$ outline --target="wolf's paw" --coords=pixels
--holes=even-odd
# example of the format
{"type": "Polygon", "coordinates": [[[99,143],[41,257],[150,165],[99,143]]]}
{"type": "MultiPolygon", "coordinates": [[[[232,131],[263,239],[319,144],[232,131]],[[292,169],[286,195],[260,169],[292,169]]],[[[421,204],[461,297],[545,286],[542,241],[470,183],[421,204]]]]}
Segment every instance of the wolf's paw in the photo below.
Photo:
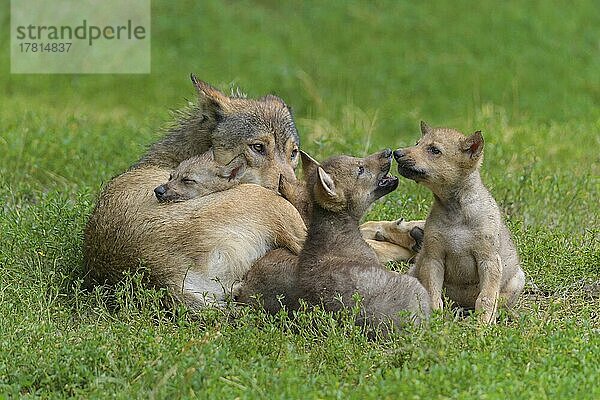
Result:
{"type": "Polygon", "coordinates": [[[415,226],[410,230],[409,235],[414,239],[415,243],[411,248],[414,252],[418,253],[421,249],[423,241],[424,235],[424,231],[421,227],[415,226]]]}

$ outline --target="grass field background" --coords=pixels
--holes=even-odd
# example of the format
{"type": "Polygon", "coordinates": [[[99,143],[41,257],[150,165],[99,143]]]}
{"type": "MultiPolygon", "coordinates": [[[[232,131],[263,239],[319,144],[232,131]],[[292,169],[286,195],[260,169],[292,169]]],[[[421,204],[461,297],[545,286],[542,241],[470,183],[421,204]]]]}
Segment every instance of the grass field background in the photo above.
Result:
{"type": "MultiPolygon", "coordinates": [[[[152,5],[152,73],[148,75],[10,75],[8,28],[0,31],[0,294],[0,397],[166,398],[600,398],[600,206],[600,10],[596,1],[423,2],[269,1],[154,1],[152,5]],[[398,148],[415,142],[420,119],[470,132],[481,128],[486,140],[483,178],[505,212],[531,284],[513,312],[502,314],[496,327],[480,327],[470,319],[456,320],[451,314],[435,315],[429,327],[384,341],[369,342],[352,324],[319,312],[303,313],[295,320],[251,310],[228,312],[208,310],[196,321],[179,309],[172,313],[159,307],[160,292],[145,290],[134,276],[116,289],[116,307],[108,307],[106,291],[82,292],[82,231],[101,185],[136,161],[170,119],[170,111],[195,98],[189,72],[225,90],[238,86],[252,97],[275,92],[293,106],[304,149],[320,159],[342,153],[361,155],[386,147],[398,148]]],[[[425,189],[403,179],[398,190],[373,207],[368,219],[425,218],[432,198],[425,189]]],[[[9,26],[8,4],[0,7],[1,26],[9,26]]]]}

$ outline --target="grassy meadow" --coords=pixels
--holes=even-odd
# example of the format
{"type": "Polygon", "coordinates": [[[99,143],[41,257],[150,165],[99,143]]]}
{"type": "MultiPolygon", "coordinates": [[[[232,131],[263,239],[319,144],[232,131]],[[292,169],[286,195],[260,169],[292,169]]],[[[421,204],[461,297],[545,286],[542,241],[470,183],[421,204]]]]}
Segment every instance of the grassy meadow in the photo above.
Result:
{"type": "MultiPolygon", "coordinates": [[[[146,75],[10,75],[8,28],[0,31],[0,276],[0,398],[268,398],[413,399],[600,398],[600,12],[597,1],[443,1],[437,2],[373,1],[179,1],[152,1],[152,74],[146,75]],[[170,121],[170,111],[195,98],[189,72],[227,91],[238,86],[252,97],[274,92],[292,105],[304,149],[319,159],[342,153],[362,155],[384,148],[410,145],[419,137],[419,119],[469,132],[482,129],[486,142],[483,178],[504,211],[518,247],[529,283],[515,310],[502,313],[496,326],[484,327],[446,312],[433,317],[430,325],[387,340],[370,341],[345,317],[340,321],[323,312],[300,312],[295,320],[254,310],[207,310],[193,319],[181,308],[165,310],[160,304],[161,292],[145,289],[134,275],[112,292],[82,290],[82,231],[102,185],[136,161],[170,121]]],[[[399,188],[374,206],[367,219],[425,218],[432,198],[426,189],[402,179],[399,188]]],[[[0,6],[1,26],[9,26],[9,5],[0,6]]]]}

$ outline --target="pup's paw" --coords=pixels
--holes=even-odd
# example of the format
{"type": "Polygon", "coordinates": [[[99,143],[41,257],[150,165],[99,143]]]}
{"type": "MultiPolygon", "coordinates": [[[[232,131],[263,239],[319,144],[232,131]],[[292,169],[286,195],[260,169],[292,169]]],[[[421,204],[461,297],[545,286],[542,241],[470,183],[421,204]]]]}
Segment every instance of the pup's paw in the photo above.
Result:
{"type": "Polygon", "coordinates": [[[421,227],[417,226],[415,226],[410,230],[409,235],[414,239],[415,243],[412,247],[411,249],[416,253],[418,253],[421,249],[423,241],[424,235],[424,231],[421,227]]]}

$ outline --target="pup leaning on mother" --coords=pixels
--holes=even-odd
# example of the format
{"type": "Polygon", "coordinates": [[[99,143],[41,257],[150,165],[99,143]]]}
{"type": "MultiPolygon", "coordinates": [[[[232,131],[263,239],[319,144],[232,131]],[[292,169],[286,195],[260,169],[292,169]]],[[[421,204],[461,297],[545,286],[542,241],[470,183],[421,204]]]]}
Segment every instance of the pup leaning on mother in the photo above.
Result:
{"type": "Polygon", "coordinates": [[[297,210],[276,192],[281,178],[295,182],[294,170],[298,163],[299,138],[290,109],[279,97],[269,95],[256,99],[226,95],[192,75],[192,80],[198,92],[198,104],[178,113],[177,121],[164,138],[153,145],[143,157],[127,171],[110,181],[103,190],[85,229],[84,238],[84,260],[89,282],[112,284],[120,280],[125,272],[134,272],[143,265],[151,283],[168,289],[177,299],[196,309],[208,303],[220,303],[256,261],[263,257],[272,257],[271,250],[284,246],[297,255],[306,234],[306,227],[297,210]],[[227,190],[180,202],[159,204],[153,189],[168,181],[171,171],[186,159],[203,154],[211,147],[217,164],[226,165],[241,154],[247,166],[239,185],[227,190]]]}

